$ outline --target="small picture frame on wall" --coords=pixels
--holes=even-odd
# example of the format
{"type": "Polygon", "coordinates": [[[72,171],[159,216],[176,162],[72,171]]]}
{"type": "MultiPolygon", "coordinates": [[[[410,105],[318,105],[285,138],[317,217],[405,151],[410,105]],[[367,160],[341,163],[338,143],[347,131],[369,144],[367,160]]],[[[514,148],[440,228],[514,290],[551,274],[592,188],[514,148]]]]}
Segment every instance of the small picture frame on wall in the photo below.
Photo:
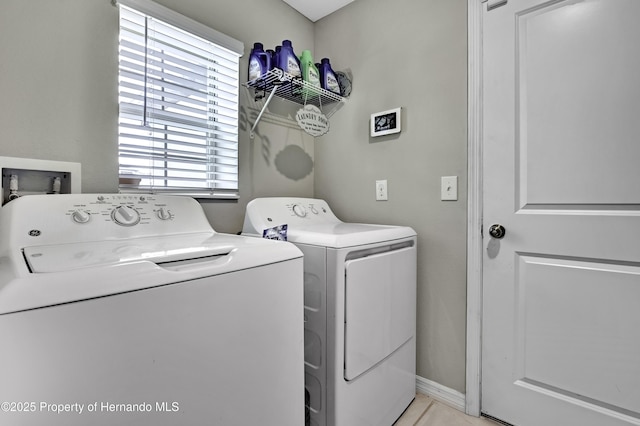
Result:
{"type": "Polygon", "coordinates": [[[375,137],[397,133],[401,132],[401,107],[400,107],[372,114],[370,122],[370,136],[375,137]]]}

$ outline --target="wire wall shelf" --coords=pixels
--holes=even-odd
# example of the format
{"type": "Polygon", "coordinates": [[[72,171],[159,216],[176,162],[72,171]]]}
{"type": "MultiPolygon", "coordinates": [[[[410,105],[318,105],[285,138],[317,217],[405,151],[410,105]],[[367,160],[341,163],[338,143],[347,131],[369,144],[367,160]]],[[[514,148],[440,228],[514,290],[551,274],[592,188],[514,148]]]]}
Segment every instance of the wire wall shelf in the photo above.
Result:
{"type": "Polygon", "coordinates": [[[329,118],[344,102],[344,97],[327,90],[313,86],[300,78],[287,73],[278,68],[275,68],[259,78],[245,83],[246,87],[252,89],[255,102],[260,101],[266,98],[259,114],[251,130],[250,138],[254,139],[254,131],[274,95],[291,102],[301,105],[313,104],[322,110],[330,106],[329,112],[324,114],[329,118]]]}

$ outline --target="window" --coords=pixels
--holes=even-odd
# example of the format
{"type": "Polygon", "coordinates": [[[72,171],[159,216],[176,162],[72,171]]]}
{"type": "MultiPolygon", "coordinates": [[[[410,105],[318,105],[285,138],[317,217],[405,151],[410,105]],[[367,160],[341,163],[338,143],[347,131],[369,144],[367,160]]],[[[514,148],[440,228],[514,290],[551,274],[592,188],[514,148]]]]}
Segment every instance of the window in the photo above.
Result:
{"type": "Polygon", "coordinates": [[[211,29],[148,0],[120,0],[119,75],[119,171],[121,192],[177,193],[202,198],[238,198],[238,145],[239,59],[244,49],[243,44],[211,29]]]}

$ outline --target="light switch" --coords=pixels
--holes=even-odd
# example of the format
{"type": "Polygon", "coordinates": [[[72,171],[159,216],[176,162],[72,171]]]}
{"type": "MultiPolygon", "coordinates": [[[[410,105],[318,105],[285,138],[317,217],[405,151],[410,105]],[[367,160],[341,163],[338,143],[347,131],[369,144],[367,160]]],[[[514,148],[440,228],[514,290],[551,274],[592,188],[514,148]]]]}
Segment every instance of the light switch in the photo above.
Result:
{"type": "Polygon", "coordinates": [[[377,180],[376,183],[376,200],[379,201],[384,201],[388,200],[387,185],[387,180],[377,180]]]}
{"type": "Polygon", "coordinates": [[[457,186],[458,176],[442,176],[441,179],[441,200],[450,200],[454,201],[457,200],[457,186]]]}

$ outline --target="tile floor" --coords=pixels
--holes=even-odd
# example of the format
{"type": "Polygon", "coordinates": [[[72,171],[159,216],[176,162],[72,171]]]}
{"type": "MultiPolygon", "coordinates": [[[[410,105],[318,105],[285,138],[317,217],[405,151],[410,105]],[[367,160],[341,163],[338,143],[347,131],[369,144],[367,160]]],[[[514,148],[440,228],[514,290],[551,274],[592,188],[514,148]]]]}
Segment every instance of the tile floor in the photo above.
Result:
{"type": "Polygon", "coordinates": [[[394,424],[394,426],[500,426],[499,424],[484,418],[478,418],[466,415],[462,412],[422,394],[417,394],[415,399],[400,418],[394,424]]]}

